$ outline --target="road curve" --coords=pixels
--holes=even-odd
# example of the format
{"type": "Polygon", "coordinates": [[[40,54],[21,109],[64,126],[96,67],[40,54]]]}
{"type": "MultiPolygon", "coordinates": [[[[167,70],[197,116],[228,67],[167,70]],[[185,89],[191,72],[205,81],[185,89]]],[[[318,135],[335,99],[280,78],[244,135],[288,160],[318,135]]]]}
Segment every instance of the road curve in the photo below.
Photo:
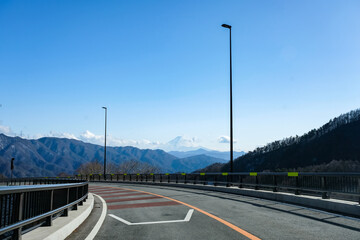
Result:
{"type": "Polygon", "coordinates": [[[346,217],[313,209],[250,197],[209,191],[155,186],[146,186],[115,183],[90,183],[90,192],[97,194],[105,200],[108,209],[106,219],[94,239],[225,239],[359,239],[360,231],[360,219],[346,217]]]}

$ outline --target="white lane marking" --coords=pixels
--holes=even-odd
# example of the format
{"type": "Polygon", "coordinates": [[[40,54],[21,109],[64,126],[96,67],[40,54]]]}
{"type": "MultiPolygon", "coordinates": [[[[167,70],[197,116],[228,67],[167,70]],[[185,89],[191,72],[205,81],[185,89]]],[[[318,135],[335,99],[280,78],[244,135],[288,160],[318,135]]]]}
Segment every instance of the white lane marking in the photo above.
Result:
{"type": "Polygon", "coordinates": [[[103,205],[103,207],[101,215],[98,221],[92,230],[85,239],[86,240],[93,240],[96,235],[97,234],[105,219],[107,211],[107,205],[103,198],[96,194],[92,193],[94,195],[98,197],[101,201],[103,205]]]}
{"type": "Polygon", "coordinates": [[[171,223],[188,222],[189,222],[194,211],[194,209],[190,209],[187,214],[185,218],[186,219],[180,220],[176,220],[162,221],[150,222],[146,222],[132,223],[124,219],[119,217],[112,214],[108,214],[109,216],[122,222],[128,225],[141,225],[154,224],[171,223]]]}

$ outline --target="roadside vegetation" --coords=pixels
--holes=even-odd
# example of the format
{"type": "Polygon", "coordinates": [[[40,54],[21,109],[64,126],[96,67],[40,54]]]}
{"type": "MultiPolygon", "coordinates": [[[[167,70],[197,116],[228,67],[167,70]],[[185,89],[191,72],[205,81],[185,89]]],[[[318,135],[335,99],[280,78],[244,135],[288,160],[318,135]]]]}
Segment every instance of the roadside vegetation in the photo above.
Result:
{"type": "MultiPolygon", "coordinates": [[[[160,169],[158,167],[142,162],[135,160],[130,160],[117,164],[111,163],[107,164],[107,173],[112,174],[117,174],[122,173],[133,174],[138,173],[142,174],[153,173],[160,173],[160,169]]],[[[77,174],[85,175],[94,174],[102,174],[104,170],[103,165],[104,164],[97,160],[93,160],[95,161],[85,163],[80,166],[76,171],[77,174]]]]}

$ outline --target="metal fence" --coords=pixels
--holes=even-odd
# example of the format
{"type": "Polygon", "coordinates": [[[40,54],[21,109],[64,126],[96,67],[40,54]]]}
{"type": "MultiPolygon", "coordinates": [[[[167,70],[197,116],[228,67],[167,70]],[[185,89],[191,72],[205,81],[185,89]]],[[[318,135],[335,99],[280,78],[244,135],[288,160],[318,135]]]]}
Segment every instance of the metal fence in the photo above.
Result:
{"type": "Polygon", "coordinates": [[[3,186],[25,185],[30,185],[49,184],[55,184],[72,183],[76,183],[83,182],[82,180],[76,179],[69,177],[39,177],[37,178],[16,178],[10,179],[6,178],[0,179],[0,187],[3,186]]]}
{"type": "Polygon", "coordinates": [[[239,173],[194,173],[188,174],[184,173],[170,174],[167,173],[163,174],[129,174],[125,173],[117,174],[106,174],[106,176],[100,174],[78,175],[76,177],[77,179],[93,181],[141,182],[167,183],[188,184],[197,184],[232,187],[247,188],[251,188],[257,190],[269,190],[275,192],[289,192],[298,195],[302,194],[307,195],[321,196],[325,199],[330,198],[334,198],[360,202],[360,173],[324,173],[278,172],[241,172],[239,173]]]}
{"type": "MultiPolygon", "coordinates": [[[[31,183],[36,185],[6,186],[0,186],[0,239],[21,239],[21,234],[39,226],[51,226],[53,219],[59,216],[67,216],[69,210],[77,210],[77,206],[82,204],[86,201],[88,193],[88,182],[79,180],[63,179],[44,179],[42,182],[40,178],[35,179],[27,179],[25,183],[31,183]],[[65,181],[72,181],[76,183],[62,183],[65,181]],[[38,185],[36,184],[46,184],[44,185],[38,185]]],[[[11,183],[24,183],[23,180],[17,179],[11,183]]]]}

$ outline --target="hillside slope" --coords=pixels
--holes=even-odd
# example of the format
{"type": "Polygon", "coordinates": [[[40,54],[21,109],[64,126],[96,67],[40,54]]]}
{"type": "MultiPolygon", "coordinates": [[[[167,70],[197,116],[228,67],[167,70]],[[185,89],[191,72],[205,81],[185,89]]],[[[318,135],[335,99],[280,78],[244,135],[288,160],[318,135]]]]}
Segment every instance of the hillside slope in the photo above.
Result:
{"type": "MultiPolygon", "coordinates": [[[[360,110],[356,110],[335,118],[317,130],[312,130],[306,134],[300,137],[292,137],[279,141],[274,142],[238,158],[234,162],[234,171],[258,171],[269,170],[273,171],[279,169],[296,168],[329,163],[333,160],[345,160],[360,161],[360,110]]],[[[221,170],[224,171],[229,171],[229,164],[225,164],[221,170]]]]}

